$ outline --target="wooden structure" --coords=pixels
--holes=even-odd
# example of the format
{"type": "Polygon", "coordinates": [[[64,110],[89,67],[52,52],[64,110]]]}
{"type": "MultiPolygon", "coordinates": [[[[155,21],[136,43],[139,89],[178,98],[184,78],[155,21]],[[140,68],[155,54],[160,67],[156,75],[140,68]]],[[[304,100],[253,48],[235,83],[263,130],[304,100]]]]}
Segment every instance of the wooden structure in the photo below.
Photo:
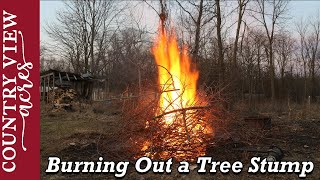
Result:
{"type": "Polygon", "coordinates": [[[67,89],[74,89],[80,95],[86,97],[91,97],[90,88],[89,88],[93,81],[93,77],[88,74],[81,74],[83,75],[68,72],[64,72],[55,70],[47,70],[49,71],[42,72],[40,75],[40,100],[49,103],[49,92],[53,92],[54,90],[58,88],[67,89]]]}

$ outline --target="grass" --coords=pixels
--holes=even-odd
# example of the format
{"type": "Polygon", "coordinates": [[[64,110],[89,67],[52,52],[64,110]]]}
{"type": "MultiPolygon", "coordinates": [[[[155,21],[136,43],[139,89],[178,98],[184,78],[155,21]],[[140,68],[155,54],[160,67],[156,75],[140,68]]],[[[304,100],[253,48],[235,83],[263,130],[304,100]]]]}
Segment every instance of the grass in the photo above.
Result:
{"type": "Polygon", "coordinates": [[[51,109],[51,105],[41,104],[41,130],[40,134],[41,142],[41,173],[43,178],[47,177],[44,172],[47,165],[47,157],[50,155],[55,155],[59,154],[58,152],[62,151],[72,143],[77,143],[84,144],[89,143],[88,137],[85,137],[86,135],[91,133],[108,135],[112,136],[113,132],[112,128],[118,125],[114,119],[118,117],[114,117],[110,116],[108,119],[104,114],[97,114],[92,112],[92,108],[88,107],[83,108],[79,109],[76,106],[76,111],[72,112],[60,111],[54,113],[51,109]]]}

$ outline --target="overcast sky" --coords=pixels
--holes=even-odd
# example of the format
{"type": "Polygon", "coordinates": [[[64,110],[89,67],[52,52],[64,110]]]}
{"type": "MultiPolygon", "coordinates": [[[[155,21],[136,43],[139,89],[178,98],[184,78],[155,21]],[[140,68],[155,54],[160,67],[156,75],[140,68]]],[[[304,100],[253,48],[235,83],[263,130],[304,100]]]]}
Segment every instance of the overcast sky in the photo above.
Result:
{"type": "MultiPolygon", "coordinates": [[[[288,30],[293,31],[294,27],[294,21],[296,21],[303,17],[307,19],[314,15],[319,11],[320,5],[320,1],[315,0],[313,1],[291,1],[289,4],[289,14],[292,18],[288,24],[288,30]]],[[[61,1],[40,1],[40,15],[41,37],[41,41],[45,42],[49,39],[44,29],[45,25],[48,23],[50,24],[55,21],[57,11],[64,8],[64,3],[61,1]]],[[[137,12],[141,12],[136,14],[137,15],[143,13],[142,23],[146,24],[150,27],[156,27],[158,22],[156,15],[145,3],[140,3],[140,6],[134,9],[137,12]]],[[[141,2],[140,0],[136,2],[141,2]]]]}

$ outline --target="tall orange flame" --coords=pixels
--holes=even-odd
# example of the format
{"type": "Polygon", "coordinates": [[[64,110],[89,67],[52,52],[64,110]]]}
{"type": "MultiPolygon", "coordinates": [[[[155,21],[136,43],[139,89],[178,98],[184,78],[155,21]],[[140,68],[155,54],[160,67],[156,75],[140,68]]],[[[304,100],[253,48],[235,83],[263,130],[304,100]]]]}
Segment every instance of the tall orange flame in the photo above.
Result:
{"type": "MultiPolygon", "coordinates": [[[[158,82],[162,92],[163,92],[160,96],[159,104],[161,113],[192,106],[197,100],[196,94],[196,90],[197,82],[199,75],[198,71],[194,68],[191,68],[191,61],[188,55],[188,49],[184,44],[181,55],[180,53],[176,37],[174,33],[167,37],[166,33],[160,30],[154,46],[152,49],[157,65],[159,66],[158,71],[158,82]]],[[[166,124],[169,125],[173,123],[173,118],[174,114],[167,114],[164,118],[166,124]]]]}
{"type": "Polygon", "coordinates": [[[154,121],[147,121],[146,128],[152,127],[150,140],[144,141],[141,151],[147,156],[154,158],[158,158],[167,159],[174,156],[177,160],[194,160],[196,157],[205,155],[206,149],[206,143],[213,131],[207,120],[207,115],[202,111],[195,110],[201,106],[207,105],[207,101],[199,101],[200,97],[197,97],[197,81],[200,73],[193,67],[188,52],[187,46],[183,46],[181,53],[180,52],[177,39],[174,33],[168,36],[165,31],[160,29],[159,34],[152,49],[158,68],[158,83],[160,90],[159,105],[156,114],[159,118],[154,121]]]}

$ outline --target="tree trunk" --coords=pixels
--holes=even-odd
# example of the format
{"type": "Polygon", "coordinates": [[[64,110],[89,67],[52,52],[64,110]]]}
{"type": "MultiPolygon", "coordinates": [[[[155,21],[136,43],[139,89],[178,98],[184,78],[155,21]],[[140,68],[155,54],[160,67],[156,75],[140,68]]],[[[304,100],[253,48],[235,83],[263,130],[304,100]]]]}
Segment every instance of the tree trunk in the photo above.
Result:
{"type": "Polygon", "coordinates": [[[200,42],[200,36],[201,26],[201,22],[203,10],[203,1],[205,0],[201,0],[199,6],[199,13],[196,24],[195,42],[195,44],[192,54],[194,59],[195,58],[197,62],[198,60],[197,56],[198,57],[200,42]]]}
{"type": "Polygon", "coordinates": [[[215,0],[216,5],[217,27],[216,26],[217,30],[218,46],[218,61],[219,81],[219,85],[221,86],[223,82],[224,74],[224,68],[223,61],[224,63],[223,52],[223,47],[221,33],[221,26],[222,22],[221,19],[220,4],[220,0],[215,0]]]}
{"type": "Polygon", "coordinates": [[[237,64],[237,59],[238,43],[240,31],[242,20],[243,15],[245,10],[245,0],[239,0],[239,5],[238,20],[237,24],[236,35],[234,43],[233,53],[232,58],[232,65],[234,70],[236,70],[237,64]]]}
{"type": "Polygon", "coordinates": [[[272,41],[270,41],[269,47],[269,51],[270,67],[270,73],[271,89],[271,99],[274,104],[275,98],[275,89],[274,74],[275,76],[274,71],[274,67],[273,56],[273,52],[272,41]]]}
{"type": "Polygon", "coordinates": [[[95,74],[96,70],[95,72],[94,59],[94,45],[95,33],[96,29],[95,24],[95,1],[93,1],[92,8],[92,12],[91,17],[92,15],[91,19],[92,17],[91,33],[90,49],[91,61],[91,73],[94,74],[95,74]]]}

